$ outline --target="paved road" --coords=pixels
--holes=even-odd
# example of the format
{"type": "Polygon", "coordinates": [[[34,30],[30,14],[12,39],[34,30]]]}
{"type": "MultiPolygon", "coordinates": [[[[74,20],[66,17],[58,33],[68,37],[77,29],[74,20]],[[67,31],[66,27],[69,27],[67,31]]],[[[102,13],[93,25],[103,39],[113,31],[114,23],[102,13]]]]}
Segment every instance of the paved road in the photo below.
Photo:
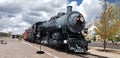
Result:
{"type": "Polygon", "coordinates": [[[7,39],[3,40],[7,42],[7,44],[0,44],[0,58],[41,58],[39,57],[44,58],[42,57],[48,58],[52,58],[52,57],[46,54],[47,53],[40,55],[36,54],[35,50],[36,51],[38,50],[27,45],[20,41],[13,39],[5,38],[7,39]]]}
{"type": "MultiPolygon", "coordinates": [[[[89,46],[102,47],[103,47],[103,43],[101,42],[92,42],[94,43],[89,43],[89,46]]],[[[119,45],[107,44],[106,47],[109,48],[120,49],[120,43],[119,45]]]]}
{"type": "Polygon", "coordinates": [[[115,58],[113,57],[117,58],[118,57],[119,58],[120,56],[119,57],[120,53],[119,52],[117,53],[113,53],[101,52],[94,50],[97,48],[94,48],[90,47],[90,50],[85,54],[74,54],[61,51],[49,48],[50,47],[42,46],[42,50],[46,52],[43,54],[36,54],[36,51],[40,50],[39,49],[39,45],[23,41],[15,40],[17,39],[4,38],[0,38],[0,41],[2,39],[8,43],[6,44],[1,44],[0,42],[0,58],[109,58],[107,57],[115,58]],[[111,55],[115,54],[114,55],[114,56],[111,55]]]}

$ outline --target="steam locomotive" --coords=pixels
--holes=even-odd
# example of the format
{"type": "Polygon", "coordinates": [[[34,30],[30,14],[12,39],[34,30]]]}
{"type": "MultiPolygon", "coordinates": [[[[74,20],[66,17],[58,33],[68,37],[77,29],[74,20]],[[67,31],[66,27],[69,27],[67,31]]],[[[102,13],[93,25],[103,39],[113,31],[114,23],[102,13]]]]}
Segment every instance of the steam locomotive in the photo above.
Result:
{"type": "Polygon", "coordinates": [[[51,47],[62,48],[60,47],[65,48],[70,51],[84,53],[88,50],[88,43],[85,39],[81,31],[84,29],[85,25],[85,20],[83,16],[80,12],[76,11],[72,11],[72,6],[67,6],[67,11],[68,12],[64,13],[61,12],[56,15],[57,16],[51,17],[49,21],[42,22],[38,22],[34,24],[29,28],[25,31],[25,34],[28,34],[23,38],[26,40],[31,42],[35,42],[39,43],[40,42],[42,44],[47,45],[51,47]]]}

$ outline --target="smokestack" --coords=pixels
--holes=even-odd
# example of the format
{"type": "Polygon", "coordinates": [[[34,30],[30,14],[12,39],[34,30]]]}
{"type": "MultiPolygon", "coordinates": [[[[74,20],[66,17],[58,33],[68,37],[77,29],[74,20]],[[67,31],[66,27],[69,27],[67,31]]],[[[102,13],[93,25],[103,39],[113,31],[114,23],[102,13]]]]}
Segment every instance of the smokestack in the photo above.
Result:
{"type": "Polygon", "coordinates": [[[71,13],[72,11],[72,6],[67,6],[67,14],[71,13]]]}

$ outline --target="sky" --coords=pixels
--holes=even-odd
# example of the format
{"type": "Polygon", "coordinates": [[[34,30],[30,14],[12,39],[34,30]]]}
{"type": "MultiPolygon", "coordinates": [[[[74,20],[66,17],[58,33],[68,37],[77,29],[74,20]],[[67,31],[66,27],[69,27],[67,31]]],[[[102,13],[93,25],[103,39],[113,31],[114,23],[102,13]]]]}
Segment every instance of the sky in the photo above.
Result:
{"type": "MultiPolygon", "coordinates": [[[[55,15],[59,12],[66,12],[66,6],[73,6],[73,10],[75,11],[79,11],[83,15],[85,19],[87,24],[92,23],[97,16],[98,18],[102,10],[102,7],[100,3],[101,3],[101,0],[93,0],[95,1],[91,0],[0,0],[0,32],[11,32],[17,34],[21,34],[23,33],[25,29],[29,28],[30,26],[36,22],[49,20],[49,18],[55,15]]],[[[109,0],[110,3],[114,3],[114,1],[113,0],[109,0]]]]}

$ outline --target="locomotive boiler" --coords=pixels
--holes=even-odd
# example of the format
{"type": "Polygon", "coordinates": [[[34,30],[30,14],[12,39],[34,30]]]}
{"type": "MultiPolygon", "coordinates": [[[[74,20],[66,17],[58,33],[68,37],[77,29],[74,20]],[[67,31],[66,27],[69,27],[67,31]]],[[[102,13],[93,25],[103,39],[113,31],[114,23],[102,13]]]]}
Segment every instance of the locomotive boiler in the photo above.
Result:
{"type": "Polygon", "coordinates": [[[40,23],[42,24],[37,25],[37,28],[39,29],[32,28],[36,30],[37,30],[34,35],[37,38],[39,38],[40,42],[45,45],[47,45],[51,47],[58,48],[66,48],[66,50],[69,50],[75,52],[85,53],[88,49],[88,43],[85,39],[84,36],[83,36],[81,31],[84,29],[85,25],[85,20],[83,16],[80,12],[76,11],[72,11],[72,6],[67,6],[67,11],[68,12],[64,13],[61,12],[57,14],[57,15],[50,18],[50,20],[40,23]]]}

